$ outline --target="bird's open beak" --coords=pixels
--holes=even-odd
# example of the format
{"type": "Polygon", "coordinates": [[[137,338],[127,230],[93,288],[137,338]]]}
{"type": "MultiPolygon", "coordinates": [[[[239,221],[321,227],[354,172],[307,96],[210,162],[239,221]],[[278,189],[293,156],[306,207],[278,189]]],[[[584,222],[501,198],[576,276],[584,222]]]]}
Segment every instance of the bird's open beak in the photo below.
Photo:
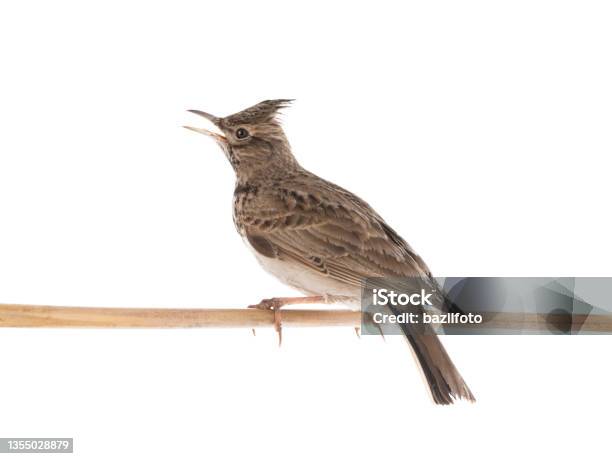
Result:
{"type": "MultiPolygon", "coordinates": [[[[193,127],[189,126],[183,126],[184,128],[212,137],[222,148],[226,148],[228,144],[226,137],[221,134],[210,131],[206,129],[193,127]]],[[[213,123],[213,124],[218,125],[219,119],[216,117],[205,112],[198,110],[187,110],[190,112],[203,117],[207,119],[213,123]]]]}

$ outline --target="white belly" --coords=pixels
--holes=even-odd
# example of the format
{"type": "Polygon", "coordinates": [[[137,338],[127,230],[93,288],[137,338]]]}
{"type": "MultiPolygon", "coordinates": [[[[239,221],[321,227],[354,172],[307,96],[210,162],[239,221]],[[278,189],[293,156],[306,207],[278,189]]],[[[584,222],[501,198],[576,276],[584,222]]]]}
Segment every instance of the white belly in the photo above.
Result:
{"type": "Polygon", "coordinates": [[[308,295],[324,295],[341,296],[354,298],[353,302],[347,304],[354,308],[359,308],[360,289],[338,281],[301,265],[263,256],[252,247],[246,238],[242,239],[251,250],[263,268],[282,282],[308,295]]]}

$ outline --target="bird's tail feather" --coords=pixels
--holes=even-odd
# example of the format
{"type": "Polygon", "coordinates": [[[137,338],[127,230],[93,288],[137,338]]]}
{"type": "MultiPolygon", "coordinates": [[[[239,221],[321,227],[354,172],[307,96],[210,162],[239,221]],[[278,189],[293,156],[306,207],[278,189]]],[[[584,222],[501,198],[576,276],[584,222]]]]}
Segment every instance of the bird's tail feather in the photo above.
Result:
{"type": "Polygon", "coordinates": [[[439,338],[432,330],[427,332],[410,330],[406,325],[401,327],[415,353],[430,389],[433,400],[437,404],[446,405],[451,404],[458,399],[463,399],[472,402],[476,401],[474,396],[454,365],[443,346],[439,338]]]}

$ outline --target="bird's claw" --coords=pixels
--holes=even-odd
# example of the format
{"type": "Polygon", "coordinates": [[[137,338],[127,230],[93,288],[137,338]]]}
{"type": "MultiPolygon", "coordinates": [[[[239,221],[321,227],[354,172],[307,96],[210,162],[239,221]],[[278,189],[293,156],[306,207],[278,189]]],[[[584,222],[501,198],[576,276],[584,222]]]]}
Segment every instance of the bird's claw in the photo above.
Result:
{"type": "Polygon", "coordinates": [[[282,307],[283,305],[282,301],[278,298],[271,298],[262,300],[257,304],[247,306],[250,308],[264,310],[273,310],[282,307]]]}
{"type": "Polygon", "coordinates": [[[280,309],[284,304],[279,298],[271,298],[269,299],[263,299],[260,303],[248,306],[248,308],[264,310],[272,310],[274,313],[274,326],[275,330],[278,334],[279,342],[278,340],[279,348],[282,344],[282,325],[280,309]]]}

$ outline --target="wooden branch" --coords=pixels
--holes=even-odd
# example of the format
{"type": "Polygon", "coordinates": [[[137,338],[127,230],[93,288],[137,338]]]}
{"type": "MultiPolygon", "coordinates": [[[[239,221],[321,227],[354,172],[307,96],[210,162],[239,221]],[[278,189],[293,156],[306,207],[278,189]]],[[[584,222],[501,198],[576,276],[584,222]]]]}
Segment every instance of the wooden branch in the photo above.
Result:
{"type": "MultiPolygon", "coordinates": [[[[105,328],[181,328],[204,327],[246,328],[274,327],[274,312],[269,310],[251,309],[185,309],[139,308],[76,307],[0,304],[0,327],[105,328]]],[[[282,323],[284,327],[343,326],[360,327],[360,312],[345,310],[316,310],[282,309],[282,323]]]]}
{"type": "MultiPolygon", "coordinates": [[[[274,312],[260,309],[191,309],[76,307],[0,304],[0,327],[88,328],[191,328],[195,327],[238,328],[258,328],[274,326],[274,312]]],[[[485,316],[482,324],[460,326],[467,331],[483,327],[487,329],[535,331],[563,330],[570,327],[583,332],[612,333],[612,316],[604,315],[577,315],[497,313],[485,316]]],[[[361,327],[361,315],[360,311],[340,310],[282,309],[282,327],[303,327],[336,326],[361,327]]]]}

